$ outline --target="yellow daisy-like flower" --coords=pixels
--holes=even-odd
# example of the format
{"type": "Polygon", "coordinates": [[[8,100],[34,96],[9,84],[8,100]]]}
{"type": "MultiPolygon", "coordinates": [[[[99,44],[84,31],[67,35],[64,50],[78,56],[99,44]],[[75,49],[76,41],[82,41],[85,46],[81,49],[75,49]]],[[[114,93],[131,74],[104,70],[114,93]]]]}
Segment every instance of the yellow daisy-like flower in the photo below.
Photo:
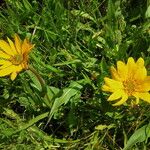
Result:
{"type": "Polygon", "coordinates": [[[16,34],[14,38],[14,42],[13,42],[8,38],[7,37],[8,43],[6,41],[2,40],[0,40],[0,77],[1,77],[5,76],[10,75],[11,80],[14,80],[19,72],[23,70],[28,68],[28,57],[29,53],[34,46],[26,39],[23,40],[25,41],[21,41],[18,35],[16,34]]]}
{"type": "Polygon", "coordinates": [[[112,79],[111,79],[107,77],[104,78],[105,83],[102,87],[102,90],[105,91],[110,92],[112,93],[108,99],[108,101],[118,101],[112,106],[117,106],[121,105],[126,102],[129,97],[135,97],[136,104],[140,103],[139,102],[139,99],[141,99],[145,101],[150,103],[150,93],[149,95],[150,87],[150,76],[147,76],[147,71],[144,65],[144,60],[141,58],[138,59],[136,63],[132,57],[129,57],[126,65],[124,62],[120,61],[117,62],[117,69],[116,69],[113,67],[111,67],[111,71],[112,79]]]}

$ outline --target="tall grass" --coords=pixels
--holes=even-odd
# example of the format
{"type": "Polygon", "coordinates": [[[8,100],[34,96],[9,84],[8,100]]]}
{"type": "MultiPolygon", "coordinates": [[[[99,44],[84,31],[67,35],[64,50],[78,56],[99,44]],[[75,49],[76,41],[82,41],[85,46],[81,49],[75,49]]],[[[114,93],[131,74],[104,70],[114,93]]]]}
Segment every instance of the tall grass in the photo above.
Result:
{"type": "Polygon", "coordinates": [[[28,70],[20,73],[16,80],[12,82],[8,77],[0,78],[0,149],[28,150],[36,149],[39,150],[47,149],[86,150],[117,150],[125,148],[125,150],[138,149],[145,149],[150,147],[148,137],[150,137],[149,126],[149,104],[143,102],[138,106],[128,106],[112,107],[107,101],[107,95],[100,90],[103,83],[103,79],[106,75],[109,76],[109,69],[111,65],[115,65],[118,60],[126,61],[128,57],[132,56],[136,59],[140,57],[144,58],[147,67],[149,70],[150,34],[150,4],[148,0],[139,1],[129,0],[73,0],[32,0],[6,0],[1,2],[0,11],[0,35],[1,39],[12,38],[16,32],[22,38],[28,37],[35,47],[30,56],[30,65],[36,69],[37,73],[44,80],[47,93],[43,97],[41,85],[37,77],[34,73],[28,70]]]}

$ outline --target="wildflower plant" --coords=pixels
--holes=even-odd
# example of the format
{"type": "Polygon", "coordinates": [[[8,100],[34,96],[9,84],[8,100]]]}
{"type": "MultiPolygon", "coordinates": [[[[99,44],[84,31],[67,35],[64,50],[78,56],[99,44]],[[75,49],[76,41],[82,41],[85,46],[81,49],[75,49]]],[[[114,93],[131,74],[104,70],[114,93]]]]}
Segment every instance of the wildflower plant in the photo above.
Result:
{"type": "Polygon", "coordinates": [[[124,62],[120,61],[117,62],[117,69],[115,69],[112,65],[111,69],[111,73],[112,79],[107,77],[104,78],[105,83],[102,87],[102,90],[105,91],[113,93],[109,96],[108,101],[115,101],[116,103],[112,105],[114,106],[118,106],[124,104],[127,100],[129,98],[133,99],[134,96],[137,105],[139,103],[139,99],[141,99],[149,103],[150,103],[150,93],[149,95],[150,87],[150,76],[147,76],[147,71],[144,65],[144,61],[143,58],[140,58],[135,62],[133,58],[131,56],[130,59],[129,57],[126,65],[124,62]]]}
{"type": "Polygon", "coordinates": [[[11,80],[14,80],[19,72],[23,70],[24,69],[28,69],[28,58],[29,53],[34,46],[35,45],[31,44],[25,37],[24,41],[21,41],[21,40],[17,34],[15,34],[14,38],[14,42],[8,38],[7,37],[8,42],[4,41],[5,40],[0,40],[0,73],[0,77],[1,77],[5,76],[10,75],[11,80]]]}

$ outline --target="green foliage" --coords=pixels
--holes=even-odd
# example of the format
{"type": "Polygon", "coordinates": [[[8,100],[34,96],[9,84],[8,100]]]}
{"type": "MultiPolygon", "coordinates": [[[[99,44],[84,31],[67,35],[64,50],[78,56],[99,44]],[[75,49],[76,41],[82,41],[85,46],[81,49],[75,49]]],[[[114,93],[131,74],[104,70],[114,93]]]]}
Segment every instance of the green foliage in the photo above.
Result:
{"type": "Polygon", "coordinates": [[[117,150],[122,149],[126,150],[130,149],[145,149],[150,147],[148,140],[149,136],[149,104],[140,102],[140,106],[128,106],[112,107],[107,101],[108,94],[102,92],[101,88],[105,76],[109,76],[109,69],[111,65],[115,65],[118,60],[126,61],[128,57],[132,56],[136,59],[140,57],[144,58],[148,72],[150,61],[149,57],[150,47],[150,4],[148,0],[140,1],[128,0],[45,0],[6,0],[1,2],[0,11],[0,35],[1,39],[11,38],[16,32],[22,39],[28,37],[35,46],[29,57],[30,59],[29,63],[32,69],[21,72],[13,83],[7,76],[0,79],[0,149],[26,150],[30,150],[34,149],[39,150],[50,149],[55,150],[59,149],[74,150],[117,150]]]}
{"type": "Polygon", "coordinates": [[[147,141],[150,136],[150,128],[149,124],[147,125],[145,125],[136,131],[134,133],[127,142],[127,143],[124,149],[122,150],[128,150],[132,148],[136,143],[144,142],[148,142],[147,141]]]}

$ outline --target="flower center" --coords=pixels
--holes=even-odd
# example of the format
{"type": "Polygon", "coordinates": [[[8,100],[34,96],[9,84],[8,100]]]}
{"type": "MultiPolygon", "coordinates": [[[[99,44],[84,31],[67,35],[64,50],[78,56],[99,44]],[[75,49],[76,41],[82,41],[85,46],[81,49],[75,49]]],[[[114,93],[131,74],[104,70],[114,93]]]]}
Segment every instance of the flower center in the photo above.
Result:
{"type": "Polygon", "coordinates": [[[10,61],[11,61],[13,65],[18,65],[22,63],[23,61],[23,56],[20,54],[16,54],[16,55],[12,57],[10,61]]]}
{"type": "Polygon", "coordinates": [[[130,96],[132,95],[132,93],[136,91],[137,84],[136,81],[132,80],[127,80],[123,82],[124,88],[127,94],[130,96]]]}

